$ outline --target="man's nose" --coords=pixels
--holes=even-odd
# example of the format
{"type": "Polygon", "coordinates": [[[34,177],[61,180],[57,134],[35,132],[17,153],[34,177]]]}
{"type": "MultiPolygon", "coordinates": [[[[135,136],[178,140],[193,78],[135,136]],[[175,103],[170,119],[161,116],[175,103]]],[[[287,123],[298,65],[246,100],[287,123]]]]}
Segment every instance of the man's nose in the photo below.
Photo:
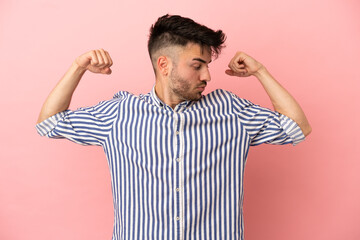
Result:
{"type": "Polygon", "coordinates": [[[210,72],[208,68],[205,68],[207,69],[203,71],[201,75],[201,81],[205,81],[207,82],[211,81],[211,77],[210,72]]]}

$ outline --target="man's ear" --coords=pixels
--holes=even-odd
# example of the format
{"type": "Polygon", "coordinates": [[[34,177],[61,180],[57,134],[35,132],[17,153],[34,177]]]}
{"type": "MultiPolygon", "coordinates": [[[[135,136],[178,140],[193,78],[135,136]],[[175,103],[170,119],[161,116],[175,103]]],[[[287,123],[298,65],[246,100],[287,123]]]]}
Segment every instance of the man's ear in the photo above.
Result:
{"type": "Polygon", "coordinates": [[[168,57],[161,55],[163,56],[159,56],[157,60],[157,68],[159,73],[163,76],[167,76],[169,74],[171,63],[170,59],[168,57]]]}

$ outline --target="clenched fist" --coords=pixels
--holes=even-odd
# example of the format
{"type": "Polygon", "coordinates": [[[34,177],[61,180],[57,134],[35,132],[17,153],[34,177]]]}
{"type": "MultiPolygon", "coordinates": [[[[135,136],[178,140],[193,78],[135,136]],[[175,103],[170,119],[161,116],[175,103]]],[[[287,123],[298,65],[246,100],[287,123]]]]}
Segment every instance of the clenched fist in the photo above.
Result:
{"type": "Polygon", "coordinates": [[[229,69],[226,70],[225,73],[231,76],[248,77],[248,76],[256,74],[260,69],[264,68],[262,64],[258,62],[253,58],[242,52],[237,52],[228,65],[229,69]]]}
{"type": "Polygon", "coordinates": [[[113,62],[108,52],[103,49],[98,49],[100,50],[93,50],[86,53],[78,57],[75,61],[75,62],[79,67],[85,69],[83,70],[88,70],[94,73],[111,74],[112,71],[111,71],[110,67],[112,66],[113,62]]]}

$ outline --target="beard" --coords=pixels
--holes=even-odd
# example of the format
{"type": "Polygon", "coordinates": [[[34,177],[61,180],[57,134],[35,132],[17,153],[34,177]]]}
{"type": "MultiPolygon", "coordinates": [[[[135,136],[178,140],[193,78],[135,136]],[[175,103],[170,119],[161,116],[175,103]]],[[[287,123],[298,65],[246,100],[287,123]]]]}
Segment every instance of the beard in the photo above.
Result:
{"type": "Polygon", "coordinates": [[[174,67],[171,72],[170,81],[171,79],[173,93],[180,99],[187,101],[195,101],[199,100],[202,96],[202,92],[195,88],[202,86],[200,87],[205,87],[207,83],[206,81],[201,81],[201,84],[198,84],[198,86],[192,87],[189,81],[188,81],[180,76],[179,75],[177,71],[176,71],[174,67]]]}

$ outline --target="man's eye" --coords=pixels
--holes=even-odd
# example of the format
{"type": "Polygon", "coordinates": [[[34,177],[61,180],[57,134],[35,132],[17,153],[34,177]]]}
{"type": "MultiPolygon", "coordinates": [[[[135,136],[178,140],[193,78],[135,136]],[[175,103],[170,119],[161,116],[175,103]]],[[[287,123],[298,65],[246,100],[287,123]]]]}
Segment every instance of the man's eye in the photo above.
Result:
{"type": "Polygon", "coordinates": [[[202,65],[196,66],[198,65],[194,66],[194,67],[196,70],[200,70],[201,66],[202,65]]]}

